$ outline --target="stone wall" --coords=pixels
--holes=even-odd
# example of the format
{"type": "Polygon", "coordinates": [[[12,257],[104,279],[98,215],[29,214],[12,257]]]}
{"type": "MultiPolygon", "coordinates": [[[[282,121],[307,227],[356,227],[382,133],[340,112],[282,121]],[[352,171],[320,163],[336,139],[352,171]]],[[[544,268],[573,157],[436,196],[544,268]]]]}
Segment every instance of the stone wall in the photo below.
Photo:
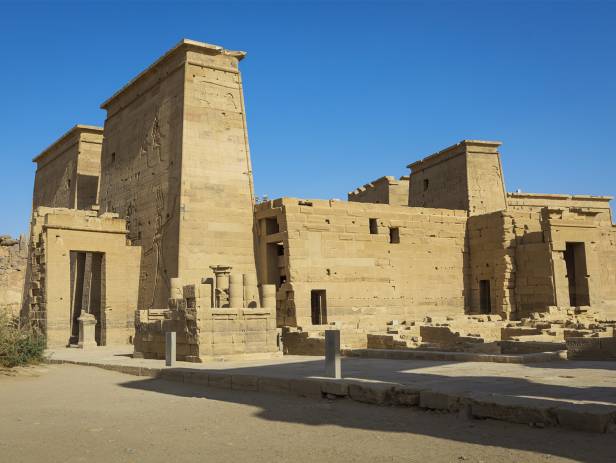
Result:
{"type": "Polygon", "coordinates": [[[378,179],[355,190],[348,193],[348,201],[369,203],[386,204],[402,206],[408,205],[409,185],[409,177],[400,177],[400,179],[390,176],[386,176],[378,179]]]}
{"type": "MultiPolygon", "coordinates": [[[[280,355],[279,334],[276,324],[276,307],[243,307],[250,304],[245,299],[237,301],[242,307],[215,307],[211,284],[191,284],[172,291],[172,297],[169,301],[169,308],[163,311],[149,310],[142,310],[138,312],[136,324],[135,355],[139,357],[165,359],[165,332],[176,331],[177,343],[177,356],[179,360],[197,362],[225,358],[260,358],[280,355]]],[[[262,298],[259,305],[267,301],[262,298]]]]}
{"type": "Polygon", "coordinates": [[[81,209],[85,210],[97,203],[97,195],[100,170],[100,162],[102,137],[102,129],[98,127],[78,125],[70,130],[33,160],[37,163],[33,197],[33,209],[41,206],[62,208],[81,209]]]}
{"type": "Polygon", "coordinates": [[[462,211],[414,208],[362,203],[284,198],[257,206],[256,217],[259,222],[259,280],[278,285],[279,325],[307,326],[312,324],[312,290],[326,290],[326,323],[337,322],[358,326],[382,325],[391,319],[422,319],[426,314],[441,315],[465,313],[466,248],[465,243],[466,213],[462,211]]]}
{"type": "Polygon", "coordinates": [[[409,189],[409,206],[466,210],[472,215],[492,212],[506,209],[504,182],[498,149],[500,142],[491,142],[471,140],[464,140],[459,143],[409,165],[411,171],[409,189]]]}
{"type": "Polygon", "coordinates": [[[255,273],[252,214],[252,176],[247,140],[241,80],[237,66],[244,53],[228,51],[213,45],[184,40],[102,105],[107,111],[102,159],[101,206],[103,211],[115,212],[127,221],[131,241],[143,247],[139,293],[139,309],[165,309],[169,298],[170,279],[179,277],[191,282],[212,274],[210,267],[223,261],[243,271],[255,273]]]}
{"type": "Polygon", "coordinates": [[[490,280],[492,312],[507,318],[521,319],[534,312],[546,311],[551,306],[571,306],[564,254],[567,243],[578,243],[584,246],[586,272],[578,278],[587,281],[590,300],[584,304],[603,311],[608,319],[616,317],[616,308],[614,283],[616,279],[616,242],[609,212],[606,208],[581,209],[577,207],[550,208],[546,207],[516,205],[512,210],[472,217],[468,220],[468,232],[470,252],[470,268],[471,312],[479,313],[479,280],[490,280]]]}
{"type": "Polygon", "coordinates": [[[97,215],[97,211],[82,211],[66,209],[41,207],[34,211],[31,226],[27,289],[27,296],[22,309],[22,317],[37,326],[46,335],[48,348],[67,346],[76,333],[75,321],[81,310],[86,310],[81,294],[85,291],[86,279],[88,288],[96,288],[96,300],[98,340],[99,345],[117,345],[130,343],[134,335],[134,321],[138,293],[140,248],[128,245],[126,239],[126,222],[111,214],[97,215]],[[84,271],[80,281],[76,275],[78,267],[75,263],[75,253],[86,254],[95,254],[100,257],[98,271],[84,271]]]}
{"type": "Polygon", "coordinates": [[[507,193],[507,209],[511,211],[516,210],[528,212],[533,211],[538,212],[546,207],[555,208],[579,208],[594,210],[610,216],[607,220],[611,220],[611,210],[609,202],[614,198],[607,196],[576,195],[556,194],[524,193],[520,192],[507,193]]]}
{"type": "Polygon", "coordinates": [[[183,118],[184,55],[176,54],[167,57],[141,74],[102,106],[107,112],[102,150],[100,195],[101,211],[115,213],[127,221],[128,237],[131,242],[143,248],[139,286],[139,308],[165,308],[169,297],[169,278],[178,276],[178,249],[180,213],[181,157],[183,118]]]}
{"type": "Polygon", "coordinates": [[[186,281],[197,281],[205,276],[213,276],[210,266],[222,263],[232,266],[235,272],[255,274],[256,270],[255,263],[253,229],[253,196],[252,175],[241,74],[238,69],[240,60],[245,56],[243,52],[189,46],[186,51],[182,161],[181,214],[179,252],[179,277],[186,281]]]}
{"type": "Polygon", "coordinates": [[[489,281],[490,311],[486,313],[498,314],[507,319],[515,309],[515,253],[510,244],[516,238],[511,229],[511,219],[507,217],[501,212],[494,213],[469,217],[467,230],[470,255],[469,278],[467,283],[470,290],[470,295],[469,313],[482,314],[480,287],[481,281],[489,281]]]}
{"type": "Polygon", "coordinates": [[[11,314],[18,315],[21,305],[27,264],[27,243],[26,239],[23,235],[18,239],[14,239],[6,235],[0,236],[0,310],[8,310],[11,314]]]}

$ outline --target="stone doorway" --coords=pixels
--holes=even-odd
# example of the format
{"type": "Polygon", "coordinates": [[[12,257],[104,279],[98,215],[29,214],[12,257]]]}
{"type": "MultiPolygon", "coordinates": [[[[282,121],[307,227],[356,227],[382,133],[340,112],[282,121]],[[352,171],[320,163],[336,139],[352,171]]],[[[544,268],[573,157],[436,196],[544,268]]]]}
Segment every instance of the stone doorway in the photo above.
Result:
{"type": "Polygon", "coordinates": [[[104,345],[104,310],[102,310],[103,282],[102,276],[103,260],[104,253],[70,251],[71,302],[70,307],[70,332],[69,345],[74,345],[78,343],[79,333],[79,323],[78,319],[82,311],[91,314],[96,318],[95,337],[97,345],[104,345]]]}
{"type": "Polygon", "coordinates": [[[480,294],[480,310],[481,314],[489,314],[492,312],[491,305],[491,297],[490,280],[480,280],[479,284],[480,294]]]}
{"type": "Polygon", "coordinates": [[[564,258],[566,266],[570,306],[589,306],[590,302],[587,269],[585,244],[582,242],[567,242],[564,254],[564,258]]]}
{"type": "Polygon", "coordinates": [[[313,325],[320,325],[327,324],[327,313],[326,290],[311,290],[311,320],[313,325]]]}

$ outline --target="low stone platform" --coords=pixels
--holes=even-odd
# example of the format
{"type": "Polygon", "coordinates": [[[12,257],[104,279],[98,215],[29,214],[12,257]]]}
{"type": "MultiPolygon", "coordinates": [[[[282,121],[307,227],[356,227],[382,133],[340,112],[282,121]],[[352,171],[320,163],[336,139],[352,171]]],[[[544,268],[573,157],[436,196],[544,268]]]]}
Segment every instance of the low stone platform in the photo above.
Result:
{"type": "Polygon", "coordinates": [[[447,352],[413,349],[343,349],[342,354],[347,357],[401,360],[422,360],[437,361],[460,362],[480,362],[503,363],[522,364],[548,362],[563,360],[567,359],[567,351],[546,352],[526,354],[511,355],[458,352],[447,352]]]}
{"type": "Polygon", "coordinates": [[[323,378],[324,358],[295,356],[259,361],[216,362],[199,364],[178,362],[177,367],[165,368],[162,360],[132,359],[130,346],[124,349],[99,348],[87,351],[72,349],[59,349],[48,351],[49,361],[99,367],[144,377],[158,377],[175,381],[201,384],[205,386],[276,393],[287,393],[311,397],[344,397],[361,402],[383,405],[412,406],[455,413],[465,418],[489,418],[540,427],[557,426],[591,432],[616,432],[616,362],[564,361],[524,364],[500,363],[481,363],[445,361],[343,358],[343,380],[323,378]]]}

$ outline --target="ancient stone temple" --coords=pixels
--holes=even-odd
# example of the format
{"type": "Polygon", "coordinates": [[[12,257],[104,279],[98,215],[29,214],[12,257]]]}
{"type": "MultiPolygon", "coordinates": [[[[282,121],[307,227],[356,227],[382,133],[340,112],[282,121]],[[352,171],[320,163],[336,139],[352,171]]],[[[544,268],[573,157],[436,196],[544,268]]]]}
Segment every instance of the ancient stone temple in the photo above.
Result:
{"type": "MultiPolygon", "coordinates": [[[[498,142],[466,140],[408,165],[409,175],[383,176],[349,193],[348,201],[284,198],[255,204],[240,65],[245,53],[184,39],[101,105],[107,114],[104,128],[77,126],[38,156],[23,316],[35,321],[46,332],[49,345],[134,343],[136,356],[162,357],[166,331],[178,333],[178,357],[192,361],[236,355],[249,356],[278,355],[283,341],[286,352],[308,352],[306,346],[317,345],[324,329],[341,328],[343,345],[364,347],[384,344],[407,347],[423,342],[477,343],[478,331],[486,339],[508,340],[523,335],[539,337],[553,335],[556,317],[576,317],[575,335],[607,335],[594,321],[616,320],[616,234],[607,197],[519,193],[506,193],[498,142]],[[550,315],[553,324],[536,324],[537,319],[550,315]],[[86,320],[91,339],[83,341],[86,320]]],[[[556,335],[563,341],[570,318],[556,335]]]]}

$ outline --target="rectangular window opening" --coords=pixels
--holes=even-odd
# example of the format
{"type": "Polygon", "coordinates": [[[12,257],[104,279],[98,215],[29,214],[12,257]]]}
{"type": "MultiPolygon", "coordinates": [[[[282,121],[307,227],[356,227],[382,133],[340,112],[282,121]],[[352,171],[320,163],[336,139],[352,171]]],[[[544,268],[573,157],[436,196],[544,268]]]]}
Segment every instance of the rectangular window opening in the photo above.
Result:
{"type": "Polygon", "coordinates": [[[424,192],[428,190],[429,186],[429,179],[424,179],[423,182],[423,190],[424,192]]]}
{"type": "Polygon", "coordinates": [[[369,224],[370,234],[378,234],[378,226],[377,219],[375,218],[370,218],[369,220],[369,224]]]}
{"type": "Polygon", "coordinates": [[[399,244],[400,242],[400,235],[399,228],[397,227],[390,227],[389,231],[390,233],[390,243],[393,244],[399,244]]]}

